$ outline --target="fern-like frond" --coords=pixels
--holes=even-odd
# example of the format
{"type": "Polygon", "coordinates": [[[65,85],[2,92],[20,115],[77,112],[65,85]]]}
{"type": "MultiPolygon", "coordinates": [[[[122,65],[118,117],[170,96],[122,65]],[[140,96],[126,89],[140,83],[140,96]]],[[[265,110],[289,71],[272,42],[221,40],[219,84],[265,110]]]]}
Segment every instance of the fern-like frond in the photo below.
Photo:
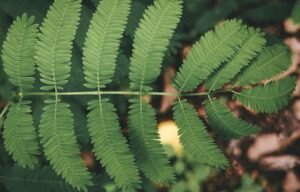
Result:
{"type": "Polygon", "coordinates": [[[220,88],[226,83],[227,83],[237,75],[243,67],[247,66],[254,57],[259,53],[260,53],[264,46],[266,42],[265,38],[263,37],[264,33],[260,32],[260,30],[252,28],[247,29],[247,37],[246,41],[242,44],[237,53],[227,62],[223,65],[205,81],[205,86],[211,90],[215,90],[220,88]]]}
{"type": "MultiPolygon", "coordinates": [[[[92,18],[85,43],[85,47],[83,52],[84,58],[83,58],[85,78],[86,82],[85,86],[99,91],[112,81],[114,75],[120,42],[123,33],[126,27],[127,19],[129,13],[131,0],[102,0],[92,18]]],[[[94,148],[95,154],[97,158],[105,168],[110,176],[123,191],[134,191],[140,187],[140,180],[138,170],[135,164],[133,156],[130,152],[127,142],[121,132],[114,106],[106,99],[104,99],[99,95],[98,99],[89,102],[88,126],[94,148]]]]}
{"type": "Polygon", "coordinates": [[[12,166],[14,167],[0,168],[0,177],[4,184],[5,188],[11,192],[42,192],[40,191],[47,192],[80,192],[73,188],[62,180],[59,176],[57,176],[53,170],[49,167],[38,167],[35,169],[26,169],[16,166],[12,166]]]}
{"type": "Polygon", "coordinates": [[[287,105],[292,94],[296,84],[295,79],[296,78],[291,77],[287,77],[281,80],[271,82],[264,86],[259,86],[252,89],[250,89],[244,90],[239,93],[235,92],[234,97],[243,103],[244,105],[249,107],[258,112],[268,113],[275,112],[287,105]]]}
{"type": "Polygon", "coordinates": [[[167,49],[169,43],[173,33],[179,21],[182,11],[182,0],[156,0],[153,5],[149,6],[146,10],[144,14],[143,19],[140,21],[139,26],[134,35],[133,54],[131,58],[130,65],[130,72],[129,76],[131,81],[130,86],[133,90],[147,91],[151,90],[150,84],[154,82],[160,73],[161,68],[161,64],[163,60],[164,54],[167,49]]]}
{"type": "Polygon", "coordinates": [[[114,106],[106,99],[102,99],[101,101],[98,100],[94,100],[89,103],[88,125],[93,145],[94,145],[94,151],[97,158],[106,169],[108,173],[115,181],[118,186],[124,191],[135,191],[135,189],[140,188],[140,179],[138,174],[138,170],[135,164],[133,156],[130,152],[127,142],[121,132],[114,106]]]}
{"type": "MultiPolygon", "coordinates": [[[[7,73],[12,84],[19,87],[21,97],[23,89],[29,89],[33,87],[34,81],[35,68],[33,56],[34,56],[34,49],[37,38],[37,26],[34,22],[34,17],[28,17],[25,13],[21,17],[17,17],[8,32],[6,40],[3,46],[2,57],[4,64],[4,71],[7,73]]],[[[13,104],[10,108],[4,124],[4,133],[3,131],[4,142],[6,149],[12,157],[20,166],[32,168],[38,163],[37,155],[39,155],[39,150],[36,132],[33,123],[33,118],[31,114],[31,110],[29,104],[32,102],[26,101],[20,101],[20,103],[13,104]]]]}
{"type": "Polygon", "coordinates": [[[174,117],[175,121],[179,128],[180,140],[185,150],[195,158],[199,162],[207,164],[211,166],[223,168],[223,167],[228,166],[228,162],[226,158],[218,148],[209,135],[205,129],[204,123],[199,119],[195,109],[189,104],[184,100],[179,100],[173,107],[174,113],[174,117]]]}
{"type": "Polygon", "coordinates": [[[219,135],[220,136],[226,139],[237,138],[254,134],[260,131],[260,128],[254,125],[252,125],[234,116],[230,110],[217,100],[210,100],[206,102],[205,106],[207,118],[211,126],[219,135]]]}
{"type": "Polygon", "coordinates": [[[247,37],[248,34],[245,26],[242,25],[241,22],[233,19],[225,22],[222,26],[217,26],[214,31],[210,31],[205,34],[193,47],[189,53],[187,57],[176,76],[174,81],[175,87],[179,92],[186,91],[190,91],[194,89],[204,80],[216,69],[221,65],[221,63],[226,61],[233,56],[233,54],[237,51],[239,47],[247,37]]]}
{"type": "MultiPolygon", "coordinates": [[[[72,42],[75,38],[75,34],[79,21],[81,6],[81,0],[55,0],[53,4],[50,8],[44,21],[40,29],[41,31],[37,45],[35,58],[40,72],[41,82],[47,85],[41,87],[42,90],[50,90],[54,89],[55,93],[63,89],[63,85],[67,83],[70,73],[72,42]]],[[[84,164],[80,156],[80,151],[76,140],[73,122],[73,115],[68,104],[62,103],[56,94],[55,100],[48,100],[41,118],[40,127],[40,135],[46,158],[49,160],[56,173],[62,176],[70,185],[79,190],[87,190],[87,186],[91,186],[91,176],[84,164]]]]}
{"type": "Polygon", "coordinates": [[[50,8],[45,19],[42,24],[39,35],[39,41],[37,42],[35,59],[41,76],[41,80],[45,85],[40,88],[43,90],[61,90],[63,89],[62,85],[66,84],[70,75],[70,73],[72,42],[74,40],[77,27],[79,23],[79,19],[81,6],[81,0],[55,0],[53,4],[50,8]]]}
{"type": "Polygon", "coordinates": [[[147,177],[156,183],[165,184],[175,181],[174,172],[172,168],[169,164],[167,157],[159,140],[157,129],[157,123],[155,119],[155,112],[150,104],[138,99],[132,99],[131,102],[129,114],[129,130],[130,144],[133,150],[138,165],[147,177]]]}
{"type": "MultiPolygon", "coordinates": [[[[153,5],[149,6],[145,12],[134,35],[133,54],[130,61],[130,72],[129,76],[131,89],[142,91],[150,91],[151,89],[150,84],[154,82],[159,74],[165,51],[166,51],[173,33],[179,21],[182,11],[182,0],[156,0],[153,5]]],[[[141,96],[139,99],[132,99],[129,114],[129,127],[130,143],[134,152],[138,165],[148,178],[155,182],[165,184],[174,181],[174,173],[168,162],[167,157],[164,153],[162,146],[159,141],[156,125],[155,112],[151,105],[143,101],[141,96]]]]}
{"type": "Polygon", "coordinates": [[[53,167],[56,172],[60,175],[71,185],[80,190],[86,190],[87,186],[91,186],[91,176],[87,170],[82,159],[80,158],[80,154],[79,147],[76,143],[76,139],[75,134],[73,127],[73,116],[69,108],[69,104],[53,102],[55,103],[50,103],[45,107],[41,118],[40,127],[40,132],[41,142],[43,145],[45,154],[50,163],[53,167]]]}
{"type": "Polygon", "coordinates": [[[93,16],[86,38],[84,52],[83,51],[84,58],[83,58],[85,78],[86,82],[85,86],[92,89],[97,88],[99,89],[105,87],[106,84],[110,83],[114,74],[115,70],[116,63],[116,59],[118,55],[118,49],[120,44],[120,40],[125,29],[130,8],[130,0],[102,0],[93,16]]]}
{"type": "Polygon", "coordinates": [[[291,64],[291,56],[286,46],[280,45],[273,45],[275,46],[265,48],[254,62],[251,64],[240,73],[236,80],[236,85],[244,86],[247,85],[254,84],[258,83],[263,80],[268,80],[281,73],[288,69],[291,64]]]}
{"type": "Polygon", "coordinates": [[[26,101],[22,101],[19,103],[13,104],[10,108],[4,123],[4,128],[3,135],[5,147],[6,149],[12,157],[20,166],[25,167],[33,168],[38,162],[37,156],[40,154],[38,145],[37,136],[33,123],[33,118],[31,114],[31,110],[29,104],[32,102],[26,101]]]}
{"type": "Polygon", "coordinates": [[[10,82],[21,89],[29,89],[33,87],[35,70],[34,60],[33,58],[35,49],[35,45],[37,38],[37,29],[38,25],[34,23],[34,17],[29,17],[25,14],[21,17],[17,17],[10,28],[7,35],[6,40],[3,45],[2,57],[4,64],[4,70],[8,75],[10,82]]]}

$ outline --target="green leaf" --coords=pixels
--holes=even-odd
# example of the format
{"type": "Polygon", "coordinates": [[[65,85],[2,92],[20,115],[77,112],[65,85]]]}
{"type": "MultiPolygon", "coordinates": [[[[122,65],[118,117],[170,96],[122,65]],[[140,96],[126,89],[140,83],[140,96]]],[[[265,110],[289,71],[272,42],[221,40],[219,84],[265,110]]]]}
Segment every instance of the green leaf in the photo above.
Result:
{"type": "Polygon", "coordinates": [[[179,92],[186,91],[190,91],[194,89],[201,83],[216,69],[221,65],[221,63],[226,61],[233,56],[234,53],[237,52],[239,47],[247,37],[246,28],[242,25],[240,21],[234,19],[227,21],[222,25],[216,27],[214,31],[209,31],[195,44],[193,46],[187,57],[184,61],[183,64],[179,70],[174,81],[175,87],[179,92]]]}
{"type": "Polygon", "coordinates": [[[280,45],[273,45],[275,46],[265,48],[253,63],[252,63],[240,73],[236,80],[236,85],[244,86],[247,85],[254,84],[258,83],[263,80],[268,80],[281,73],[288,69],[291,64],[291,56],[286,46],[280,45]]]}
{"type": "MultiPolygon", "coordinates": [[[[99,90],[105,88],[112,80],[116,69],[116,61],[120,44],[120,40],[125,29],[130,8],[131,0],[102,0],[98,6],[96,11],[93,16],[87,35],[83,52],[84,58],[83,58],[85,78],[86,82],[85,87],[99,90]]],[[[123,191],[134,191],[140,187],[140,179],[137,167],[135,164],[133,156],[129,151],[129,147],[126,140],[120,131],[115,108],[107,99],[102,99],[101,94],[97,99],[89,102],[88,126],[95,152],[97,158],[106,169],[109,175],[123,191]]]]}
{"type": "Polygon", "coordinates": [[[241,182],[241,187],[234,191],[235,192],[263,192],[264,190],[261,185],[260,185],[256,183],[255,184],[255,180],[247,173],[243,175],[241,182]]]}
{"type": "Polygon", "coordinates": [[[2,54],[3,63],[4,67],[4,71],[8,74],[10,82],[21,89],[29,89],[33,87],[35,70],[34,59],[33,59],[37,37],[37,24],[34,24],[34,17],[29,17],[25,14],[23,14],[22,17],[17,17],[10,28],[7,35],[6,40],[3,45],[2,54]]]}
{"type": "MultiPolygon", "coordinates": [[[[195,9],[195,6],[202,6],[195,10],[195,11],[202,9],[204,10],[198,12],[202,15],[196,17],[195,19],[195,23],[193,27],[193,29],[197,34],[202,34],[214,27],[215,25],[226,18],[228,18],[233,12],[237,10],[237,6],[238,2],[235,0],[220,0],[215,3],[214,4],[214,8],[206,7],[207,8],[203,8],[206,6],[204,5],[205,1],[200,2],[196,2],[192,0],[191,1],[193,2],[189,2],[186,4],[196,4],[193,6],[191,5],[192,9],[195,9]]],[[[185,14],[188,16],[191,14],[185,14]]],[[[207,5],[208,3],[206,2],[207,5]]]]}
{"type": "Polygon", "coordinates": [[[288,77],[281,80],[271,82],[264,86],[259,86],[252,89],[247,89],[240,92],[241,93],[235,92],[234,97],[247,106],[258,112],[268,113],[275,112],[287,105],[293,92],[295,88],[296,83],[295,78],[291,77],[288,77]]]}
{"type": "Polygon", "coordinates": [[[116,59],[118,55],[118,51],[122,34],[126,28],[127,18],[129,14],[131,0],[102,0],[93,16],[87,35],[85,43],[85,47],[83,52],[84,58],[83,58],[85,78],[86,82],[85,86],[92,89],[98,88],[96,89],[104,88],[107,84],[111,82],[113,76],[115,71],[116,59]]]}
{"type": "MultiPolygon", "coordinates": [[[[130,72],[129,76],[131,89],[142,91],[150,91],[151,89],[150,84],[154,82],[159,74],[165,51],[166,51],[173,33],[179,21],[182,11],[182,0],[156,0],[153,5],[149,6],[146,10],[139,24],[134,37],[133,52],[130,63],[130,72]]],[[[132,99],[129,114],[129,132],[130,142],[138,165],[148,178],[157,183],[166,184],[175,180],[174,172],[168,163],[167,157],[160,142],[156,128],[155,112],[151,105],[143,101],[141,96],[140,99],[132,99]]]]}
{"type": "Polygon", "coordinates": [[[169,164],[167,157],[159,140],[157,128],[157,123],[155,119],[155,112],[151,105],[143,101],[136,99],[132,99],[131,102],[129,114],[129,131],[130,145],[133,151],[138,165],[144,173],[148,178],[157,183],[166,184],[175,180],[174,171],[169,164]]]}
{"type": "Polygon", "coordinates": [[[12,166],[14,167],[1,168],[0,176],[3,182],[5,187],[11,192],[22,192],[26,191],[31,192],[42,192],[40,191],[47,192],[80,192],[73,188],[66,183],[58,176],[55,173],[50,167],[38,167],[35,169],[26,169],[16,166],[12,166]]]}
{"type": "Polygon", "coordinates": [[[161,66],[164,56],[171,38],[176,27],[179,22],[182,11],[182,0],[156,0],[153,5],[149,6],[145,12],[142,20],[140,21],[139,26],[135,33],[134,40],[133,48],[133,52],[130,63],[130,72],[129,76],[131,81],[130,86],[133,90],[147,91],[151,90],[150,84],[154,82],[159,74],[160,74],[161,66]]]}
{"type": "Polygon", "coordinates": [[[237,138],[254,134],[260,131],[260,128],[254,125],[252,125],[234,116],[230,110],[218,101],[216,100],[211,100],[206,102],[205,106],[207,118],[212,128],[222,137],[226,139],[237,138]]]}
{"type": "MultiPolygon", "coordinates": [[[[76,29],[79,23],[79,19],[81,7],[81,0],[56,0],[50,8],[44,21],[40,29],[39,39],[36,50],[36,60],[40,74],[42,83],[47,84],[41,87],[42,90],[54,90],[56,94],[60,90],[64,90],[62,86],[66,84],[70,75],[72,50],[72,42],[75,38],[76,29]]],[[[61,102],[57,95],[55,95],[55,99],[46,100],[47,104],[42,115],[40,125],[40,135],[46,158],[50,163],[57,174],[62,176],[70,185],[77,189],[86,191],[87,187],[91,185],[91,176],[84,164],[80,156],[79,146],[76,140],[74,128],[73,116],[69,105],[61,102]]]]}
{"type": "Polygon", "coordinates": [[[134,191],[140,188],[140,184],[141,182],[138,174],[138,170],[135,164],[133,156],[130,152],[127,142],[121,132],[116,113],[114,106],[106,99],[102,99],[101,101],[95,100],[89,102],[88,126],[94,148],[94,151],[97,158],[106,169],[108,173],[115,181],[118,186],[124,191],[134,191]]]}
{"type": "MultiPolygon", "coordinates": [[[[250,23],[254,23],[257,25],[262,25],[268,23],[283,23],[284,20],[288,17],[291,12],[292,7],[293,3],[286,1],[258,1],[263,3],[259,6],[248,6],[248,9],[244,11],[242,16],[244,20],[246,20],[250,23]]],[[[252,0],[249,2],[254,1],[252,0]]]]}
{"type": "Polygon", "coordinates": [[[4,128],[3,135],[5,147],[6,149],[12,157],[19,165],[23,167],[34,168],[35,165],[38,164],[38,160],[37,156],[40,155],[36,132],[33,123],[33,118],[31,114],[31,109],[29,105],[32,102],[26,101],[22,101],[19,103],[13,104],[10,108],[4,123],[4,128]]]}
{"type": "Polygon", "coordinates": [[[228,166],[228,162],[226,158],[210,137],[206,130],[203,122],[199,118],[194,108],[184,100],[180,100],[173,106],[174,113],[174,117],[175,121],[179,128],[180,140],[185,150],[196,159],[199,163],[204,163],[211,166],[218,167],[222,168],[228,166]]]}
{"type": "Polygon", "coordinates": [[[56,0],[49,10],[45,19],[44,20],[40,29],[39,38],[36,48],[36,53],[35,57],[38,68],[41,78],[41,82],[47,85],[41,87],[42,90],[50,90],[54,89],[55,91],[63,89],[62,85],[66,84],[70,75],[71,65],[71,57],[72,41],[74,40],[77,27],[79,23],[79,19],[81,6],[81,0],[56,0]]]}
{"type": "Polygon", "coordinates": [[[50,163],[57,174],[62,176],[66,181],[68,183],[78,190],[82,190],[86,191],[87,187],[91,185],[91,176],[84,164],[84,163],[80,156],[80,152],[79,147],[76,141],[75,132],[73,128],[73,115],[70,110],[68,104],[55,102],[51,104],[48,100],[49,104],[44,107],[44,112],[42,115],[40,125],[40,132],[41,142],[43,146],[46,158],[50,161],[50,163]]]}
{"type": "Polygon", "coordinates": [[[223,65],[214,73],[210,76],[209,77],[207,81],[205,81],[205,86],[211,90],[215,90],[220,88],[225,84],[227,83],[237,75],[243,67],[247,66],[254,57],[259,53],[260,53],[264,46],[266,42],[265,38],[263,37],[264,33],[260,32],[260,30],[252,28],[247,29],[247,37],[246,41],[242,44],[237,53],[227,62],[223,65]]]}
{"type": "Polygon", "coordinates": [[[295,24],[299,24],[300,22],[300,0],[298,0],[294,5],[291,16],[291,18],[295,24]]]}

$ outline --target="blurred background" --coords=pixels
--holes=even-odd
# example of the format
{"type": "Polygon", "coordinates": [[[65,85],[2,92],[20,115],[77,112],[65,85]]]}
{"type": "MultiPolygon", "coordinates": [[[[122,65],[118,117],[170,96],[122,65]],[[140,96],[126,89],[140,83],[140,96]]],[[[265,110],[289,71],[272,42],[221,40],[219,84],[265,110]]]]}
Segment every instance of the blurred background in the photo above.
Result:
{"type": "MultiPolygon", "coordinates": [[[[169,186],[158,186],[145,179],[143,185],[146,192],[166,191],[177,192],[215,192],[219,191],[252,192],[278,192],[282,191],[293,192],[300,191],[300,78],[298,78],[297,87],[288,106],[276,114],[258,114],[244,107],[237,102],[230,101],[230,95],[223,98],[236,115],[263,128],[260,134],[236,140],[224,141],[210,131],[212,136],[230,160],[231,166],[225,170],[218,170],[199,164],[183,152],[178,139],[177,128],[172,120],[172,113],[170,106],[174,98],[170,97],[148,97],[157,111],[158,129],[163,143],[178,178],[177,182],[169,186]]],[[[184,0],[184,11],[183,16],[165,56],[162,73],[154,85],[154,91],[173,92],[172,80],[176,71],[188,53],[193,43],[197,41],[207,31],[229,18],[238,18],[248,25],[261,28],[266,34],[269,45],[278,43],[285,44],[289,47],[292,53],[292,64],[289,70],[283,74],[279,78],[289,75],[300,76],[300,1],[290,0],[184,0]]],[[[91,153],[91,147],[86,125],[86,104],[92,97],[88,96],[80,97],[64,97],[65,101],[71,104],[74,115],[76,136],[81,146],[82,156],[90,170],[94,172],[97,178],[97,188],[90,191],[106,191],[113,192],[118,190],[91,153]]],[[[132,9],[120,50],[117,63],[117,71],[113,81],[107,89],[112,90],[128,90],[128,70],[134,32],[143,13],[147,6],[152,4],[153,0],[133,0],[132,9]]],[[[53,0],[0,0],[0,43],[1,47],[7,31],[13,20],[25,12],[36,17],[36,23],[41,23],[53,0]]],[[[72,61],[72,75],[69,82],[65,87],[65,91],[84,91],[82,67],[82,49],[84,45],[85,34],[88,28],[90,19],[100,0],[83,0],[82,16],[74,45],[72,61]]],[[[7,81],[7,77],[2,68],[2,61],[0,61],[0,111],[4,108],[16,89],[7,81]]],[[[127,128],[128,96],[110,96],[117,108],[123,132],[127,135],[127,128]]],[[[2,119],[0,119],[0,167],[7,167],[12,166],[13,162],[3,147],[2,134],[2,119]]],[[[37,127],[43,105],[43,97],[32,97],[34,118],[37,127]]],[[[25,192],[2,181],[4,177],[0,176],[0,192],[25,192]]],[[[201,105],[201,99],[194,97],[191,102],[197,107],[200,118],[205,119],[205,113],[201,105]]],[[[16,180],[11,184],[21,186],[26,184],[27,180],[16,180]]],[[[39,91],[40,83],[37,79],[34,91],[39,91]]],[[[203,87],[199,87],[199,91],[203,91],[203,87]]],[[[48,163],[44,160],[45,166],[48,163]]]]}

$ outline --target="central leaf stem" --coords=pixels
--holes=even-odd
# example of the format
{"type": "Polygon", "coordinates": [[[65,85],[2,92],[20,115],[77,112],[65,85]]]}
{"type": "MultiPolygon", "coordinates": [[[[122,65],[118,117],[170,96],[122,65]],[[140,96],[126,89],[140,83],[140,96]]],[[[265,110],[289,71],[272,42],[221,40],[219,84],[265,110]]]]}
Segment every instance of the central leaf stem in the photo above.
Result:
{"type": "Polygon", "coordinates": [[[32,92],[22,93],[23,96],[74,96],[78,95],[82,96],[87,95],[143,95],[164,96],[207,96],[208,94],[207,92],[197,93],[191,93],[181,94],[166,92],[149,92],[129,91],[87,91],[85,92],[32,92]]]}

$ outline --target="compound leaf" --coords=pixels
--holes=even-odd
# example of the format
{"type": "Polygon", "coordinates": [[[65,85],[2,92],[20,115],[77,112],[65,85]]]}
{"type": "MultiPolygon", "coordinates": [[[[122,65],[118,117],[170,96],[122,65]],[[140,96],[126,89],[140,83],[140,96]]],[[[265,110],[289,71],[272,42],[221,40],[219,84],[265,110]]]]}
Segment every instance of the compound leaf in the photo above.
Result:
{"type": "Polygon", "coordinates": [[[260,128],[254,125],[252,125],[234,116],[230,110],[218,101],[216,100],[211,100],[206,102],[205,107],[208,121],[212,128],[222,137],[226,139],[237,138],[254,134],[260,131],[260,128]]]}
{"type": "Polygon", "coordinates": [[[258,112],[268,113],[275,112],[287,105],[292,94],[296,84],[295,79],[296,78],[291,77],[287,77],[281,80],[271,82],[266,85],[262,86],[259,86],[252,89],[247,89],[240,92],[240,93],[236,92],[233,96],[244,104],[244,105],[249,107],[258,112]]]}

